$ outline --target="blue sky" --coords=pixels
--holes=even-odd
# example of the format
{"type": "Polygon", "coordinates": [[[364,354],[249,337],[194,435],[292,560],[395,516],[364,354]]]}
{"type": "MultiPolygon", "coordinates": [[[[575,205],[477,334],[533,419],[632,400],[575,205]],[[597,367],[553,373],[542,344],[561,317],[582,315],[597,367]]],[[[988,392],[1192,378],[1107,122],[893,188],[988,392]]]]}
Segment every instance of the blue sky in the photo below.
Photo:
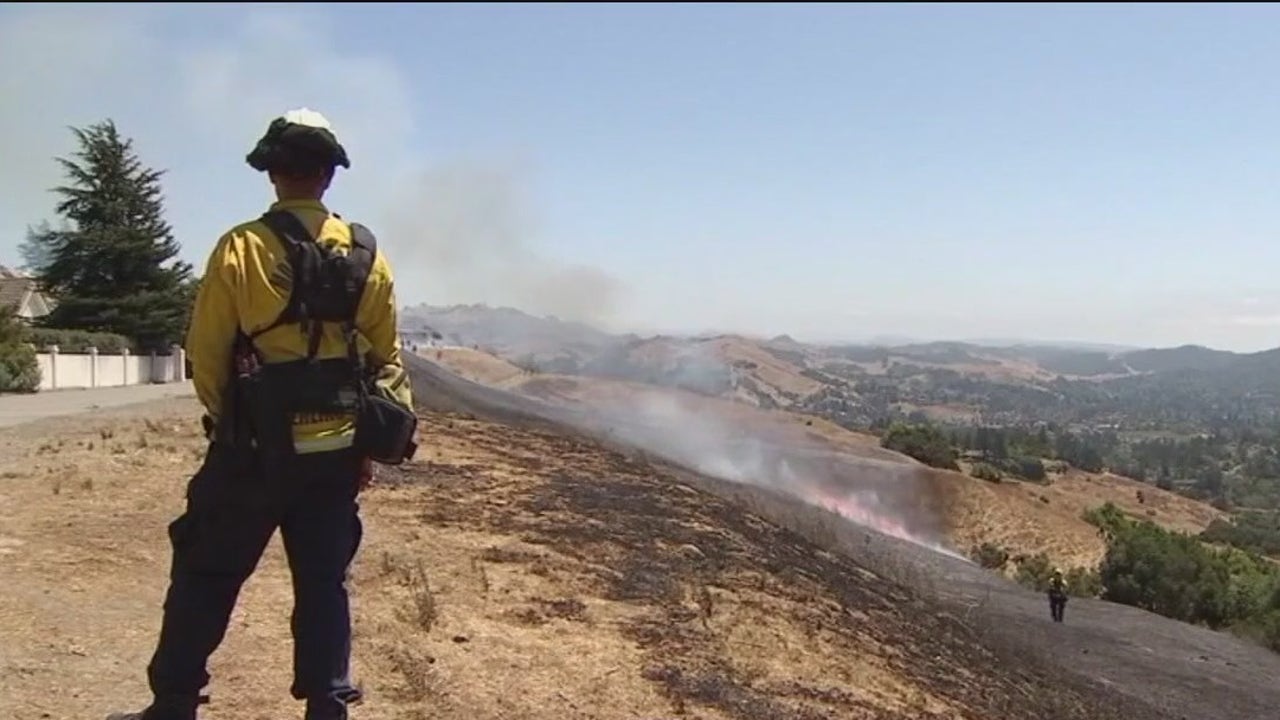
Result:
{"type": "Polygon", "coordinates": [[[14,264],[25,227],[49,216],[58,169],[51,159],[72,149],[66,127],[113,117],[149,164],[167,169],[168,209],[186,258],[199,266],[222,230],[261,211],[270,189],[242,158],[273,115],[304,104],[328,115],[354,159],[330,196],[335,210],[372,226],[390,256],[404,303],[490,302],[641,331],[726,330],[824,340],[890,334],[932,338],[1015,337],[1164,345],[1192,342],[1248,351],[1280,344],[1280,45],[1274,42],[1280,8],[1243,6],[426,6],[4,6],[0,17],[0,263],[14,264]]]}

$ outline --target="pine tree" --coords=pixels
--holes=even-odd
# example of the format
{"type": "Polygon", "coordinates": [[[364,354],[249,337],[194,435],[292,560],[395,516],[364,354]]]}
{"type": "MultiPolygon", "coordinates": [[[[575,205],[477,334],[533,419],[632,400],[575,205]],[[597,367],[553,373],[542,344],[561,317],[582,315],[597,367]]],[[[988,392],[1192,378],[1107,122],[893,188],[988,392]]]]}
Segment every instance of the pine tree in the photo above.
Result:
{"type": "Polygon", "coordinates": [[[55,209],[64,221],[57,230],[47,224],[29,233],[23,253],[42,288],[56,299],[57,305],[43,323],[47,327],[117,333],[131,339],[140,350],[164,350],[170,343],[179,342],[187,324],[193,286],[191,265],[176,259],[180,248],[163,216],[163,198],[159,181],[164,172],[144,167],[132,150],[132,141],[121,136],[113,122],[109,120],[84,128],[71,128],[80,146],[73,159],[57,158],[70,182],[53,190],[62,198],[55,209]]]}

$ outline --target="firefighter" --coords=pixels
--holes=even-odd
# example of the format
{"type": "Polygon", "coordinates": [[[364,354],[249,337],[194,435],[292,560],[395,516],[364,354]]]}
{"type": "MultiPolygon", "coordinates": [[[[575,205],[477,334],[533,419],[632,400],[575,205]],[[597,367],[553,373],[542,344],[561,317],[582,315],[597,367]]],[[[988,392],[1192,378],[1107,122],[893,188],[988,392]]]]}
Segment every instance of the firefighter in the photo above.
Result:
{"type": "Polygon", "coordinates": [[[1048,597],[1050,605],[1051,615],[1054,622],[1059,623],[1063,622],[1066,602],[1068,597],[1066,582],[1061,569],[1055,569],[1049,581],[1048,597]]]}
{"type": "Polygon", "coordinates": [[[402,361],[391,269],[370,231],[331,213],[322,200],[339,167],[350,168],[348,157],[325,117],[303,108],[276,118],[245,160],[273,183],[277,200],[262,217],[236,226],[220,238],[211,254],[195,300],[186,343],[196,393],[205,410],[204,425],[210,441],[202,464],[188,484],[185,511],[167,528],[172,547],[172,566],[158,643],[147,670],[153,702],[142,712],[110,715],[109,720],[194,720],[208,681],[207,660],[222,641],[241,586],[252,573],[272,534],[280,529],[293,581],[293,697],[305,703],[305,720],[346,720],[347,705],[361,698],[350,677],[351,626],[346,577],[363,535],[356,497],[372,476],[372,461],[394,464],[413,454],[412,393],[402,361]]]}

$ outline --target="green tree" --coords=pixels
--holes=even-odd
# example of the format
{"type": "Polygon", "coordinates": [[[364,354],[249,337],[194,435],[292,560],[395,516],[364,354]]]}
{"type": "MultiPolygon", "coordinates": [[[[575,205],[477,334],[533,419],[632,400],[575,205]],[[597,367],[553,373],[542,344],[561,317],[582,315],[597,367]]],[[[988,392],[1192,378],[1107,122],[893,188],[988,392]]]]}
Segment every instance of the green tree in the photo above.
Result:
{"type": "Polygon", "coordinates": [[[1203,546],[1197,539],[1187,535],[1171,533],[1145,521],[1127,524],[1112,536],[1099,571],[1104,589],[1102,595],[1105,600],[1136,606],[1159,614],[1193,623],[1202,623],[1214,628],[1222,627],[1233,619],[1233,579],[1227,563],[1203,546]]]}
{"type": "Polygon", "coordinates": [[[881,440],[882,447],[900,452],[931,466],[945,469],[958,470],[959,466],[957,462],[955,449],[946,435],[937,427],[927,424],[916,424],[892,423],[881,440]]]}
{"type": "Polygon", "coordinates": [[[1018,468],[1018,474],[1028,480],[1035,482],[1040,482],[1045,480],[1047,476],[1047,472],[1043,462],[1040,458],[1024,456],[1016,459],[1016,463],[1018,468]]]}
{"type": "Polygon", "coordinates": [[[117,333],[133,339],[140,350],[162,349],[181,338],[187,322],[193,286],[190,265],[177,259],[180,248],[163,216],[163,199],[159,180],[164,172],[145,167],[133,152],[132,141],[122,136],[110,120],[83,128],[71,128],[80,146],[72,159],[57,158],[70,182],[53,190],[60,198],[56,210],[64,221],[58,229],[46,224],[30,232],[22,251],[41,286],[58,300],[55,308],[42,324],[50,327],[117,333]]]}

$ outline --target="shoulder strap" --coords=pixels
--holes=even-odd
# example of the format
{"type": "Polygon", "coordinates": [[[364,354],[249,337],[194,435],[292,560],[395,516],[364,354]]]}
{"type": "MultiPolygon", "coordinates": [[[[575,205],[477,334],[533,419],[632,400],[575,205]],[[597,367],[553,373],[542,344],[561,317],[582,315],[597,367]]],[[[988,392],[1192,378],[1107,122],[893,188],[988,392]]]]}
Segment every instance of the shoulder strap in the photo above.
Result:
{"type": "Polygon", "coordinates": [[[280,240],[287,253],[292,272],[292,279],[289,299],[284,309],[271,324],[253,333],[251,339],[277,327],[294,318],[301,319],[306,310],[302,305],[303,295],[297,289],[312,280],[308,275],[314,270],[307,261],[307,250],[304,243],[313,243],[314,239],[303,223],[293,213],[286,210],[267,211],[260,219],[280,240]]]}
{"type": "Polygon", "coordinates": [[[371,255],[376,255],[377,249],[377,241],[372,231],[362,224],[355,222],[348,223],[351,230],[353,244],[360,246],[368,250],[371,255]]]}
{"type": "Polygon", "coordinates": [[[349,322],[354,325],[358,312],[359,304],[363,294],[377,255],[377,240],[373,233],[366,227],[359,223],[348,223],[350,229],[352,244],[349,256],[351,264],[351,279],[353,283],[353,303],[350,309],[349,322]]]}
{"type": "MultiPolygon", "coordinates": [[[[377,241],[375,235],[364,225],[354,222],[349,222],[352,244],[349,255],[351,265],[352,299],[349,316],[344,328],[348,349],[348,358],[353,367],[364,367],[359,357],[356,340],[356,321],[360,305],[377,253],[377,241]]],[[[362,403],[365,399],[366,388],[363,383],[358,383],[362,403]]]]}
{"type": "MultiPolygon", "coordinates": [[[[298,320],[310,325],[308,357],[315,358],[320,337],[320,322],[309,317],[305,303],[305,292],[299,292],[300,288],[310,287],[320,269],[321,252],[313,236],[293,213],[286,210],[266,212],[260,219],[281,241],[287,252],[293,275],[289,299],[281,313],[273,322],[249,336],[250,340],[289,321],[298,320]]],[[[355,324],[360,302],[377,254],[377,239],[368,228],[358,223],[349,223],[352,243],[347,259],[350,270],[348,290],[350,303],[347,307],[344,330],[352,363],[358,363],[355,339],[355,324]]]]}
{"type": "Polygon", "coordinates": [[[283,241],[287,243],[298,243],[312,241],[314,238],[301,221],[295,214],[287,210],[274,210],[263,214],[260,219],[265,224],[283,241]]]}

